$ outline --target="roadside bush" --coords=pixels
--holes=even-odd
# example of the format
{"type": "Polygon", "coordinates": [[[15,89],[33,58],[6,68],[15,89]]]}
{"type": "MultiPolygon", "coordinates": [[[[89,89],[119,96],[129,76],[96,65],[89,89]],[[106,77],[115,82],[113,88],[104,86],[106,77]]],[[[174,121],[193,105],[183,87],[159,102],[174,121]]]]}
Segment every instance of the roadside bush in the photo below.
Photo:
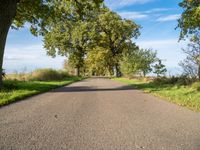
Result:
{"type": "Polygon", "coordinates": [[[153,81],[153,83],[158,84],[165,84],[180,85],[190,85],[196,81],[195,79],[191,78],[187,77],[189,76],[181,75],[183,76],[177,76],[167,77],[163,77],[155,78],[153,81]]]}
{"type": "Polygon", "coordinates": [[[181,75],[178,79],[177,84],[182,85],[190,85],[194,82],[197,81],[193,78],[191,78],[185,75],[181,75]]]}
{"type": "Polygon", "coordinates": [[[4,83],[3,88],[6,89],[18,89],[18,85],[17,82],[18,84],[17,80],[8,80],[4,81],[4,83]]]}
{"type": "Polygon", "coordinates": [[[60,80],[64,78],[69,77],[68,73],[65,71],[59,71],[52,69],[39,69],[35,70],[35,71],[31,73],[29,81],[30,80],[44,81],[59,80],[60,80]]]}
{"type": "Polygon", "coordinates": [[[200,82],[196,82],[192,84],[191,87],[197,90],[198,91],[200,91],[200,82]]]}

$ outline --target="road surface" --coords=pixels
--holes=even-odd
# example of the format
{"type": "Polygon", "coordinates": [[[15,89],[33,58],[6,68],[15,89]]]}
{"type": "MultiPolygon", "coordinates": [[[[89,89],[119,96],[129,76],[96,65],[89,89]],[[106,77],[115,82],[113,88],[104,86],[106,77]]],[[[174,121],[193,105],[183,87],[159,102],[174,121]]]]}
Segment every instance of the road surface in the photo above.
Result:
{"type": "Polygon", "coordinates": [[[191,111],[187,109],[159,99],[112,80],[101,78],[93,78],[89,79],[36,96],[27,99],[7,106],[0,109],[0,150],[29,150],[33,149],[40,150],[98,150],[186,150],[200,150],[200,114],[191,111]]]}

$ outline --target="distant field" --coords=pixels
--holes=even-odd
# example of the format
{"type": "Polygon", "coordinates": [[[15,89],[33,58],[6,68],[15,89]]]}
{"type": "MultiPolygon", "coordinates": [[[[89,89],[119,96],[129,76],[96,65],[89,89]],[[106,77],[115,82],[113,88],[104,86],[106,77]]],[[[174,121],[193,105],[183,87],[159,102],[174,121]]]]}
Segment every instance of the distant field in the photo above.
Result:
{"type": "Polygon", "coordinates": [[[17,101],[25,98],[30,96],[45,92],[58,87],[70,84],[77,81],[84,79],[80,77],[67,77],[67,78],[57,81],[25,81],[9,80],[5,80],[4,83],[4,87],[2,91],[0,91],[0,106],[1,106],[17,101]]]}
{"type": "Polygon", "coordinates": [[[138,89],[144,90],[146,92],[151,93],[156,96],[160,97],[164,99],[179,105],[184,106],[194,111],[200,112],[200,91],[199,91],[192,86],[182,86],[166,84],[164,85],[158,85],[151,82],[145,82],[141,80],[134,79],[120,78],[114,78],[113,80],[119,81],[125,83],[132,85],[138,89]]]}

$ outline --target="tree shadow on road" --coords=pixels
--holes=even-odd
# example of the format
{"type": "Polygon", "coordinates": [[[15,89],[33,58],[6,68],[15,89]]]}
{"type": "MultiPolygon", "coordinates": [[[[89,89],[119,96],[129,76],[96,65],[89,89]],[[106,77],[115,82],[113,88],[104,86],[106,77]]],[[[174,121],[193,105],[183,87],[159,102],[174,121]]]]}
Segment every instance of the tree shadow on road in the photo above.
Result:
{"type": "Polygon", "coordinates": [[[89,86],[70,86],[72,87],[68,86],[64,87],[53,90],[52,92],[97,92],[102,91],[100,92],[107,91],[118,91],[131,90],[135,90],[133,86],[131,85],[127,85],[129,86],[123,86],[112,88],[101,88],[89,86]]]}

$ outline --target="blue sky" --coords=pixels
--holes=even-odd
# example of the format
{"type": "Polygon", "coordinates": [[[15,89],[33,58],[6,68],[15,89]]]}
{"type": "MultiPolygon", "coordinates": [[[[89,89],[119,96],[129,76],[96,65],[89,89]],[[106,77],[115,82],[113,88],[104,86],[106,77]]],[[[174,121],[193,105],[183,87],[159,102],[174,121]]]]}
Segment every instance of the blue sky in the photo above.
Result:
{"type": "MultiPolygon", "coordinates": [[[[136,40],[134,40],[140,47],[145,48],[151,48],[157,50],[159,58],[163,59],[166,66],[171,74],[175,74],[180,72],[180,68],[178,64],[185,57],[181,50],[183,48],[186,46],[186,42],[178,42],[179,32],[181,31],[175,29],[177,25],[177,19],[179,18],[182,11],[177,4],[182,0],[105,0],[108,7],[112,10],[117,12],[124,18],[131,19],[142,26],[141,32],[141,36],[136,40]]],[[[43,48],[43,43],[41,37],[34,37],[29,31],[27,27],[26,27],[17,31],[15,30],[10,30],[7,41],[5,54],[4,59],[4,67],[6,70],[6,72],[11,72],[16,71],[20,72],[25,70],[29,71],[33,70],[37,68],[52,68],[61,69],[63,65],[64,57],[59,57],[53,58],[46,56],[46,52],[43,48]]]]}

